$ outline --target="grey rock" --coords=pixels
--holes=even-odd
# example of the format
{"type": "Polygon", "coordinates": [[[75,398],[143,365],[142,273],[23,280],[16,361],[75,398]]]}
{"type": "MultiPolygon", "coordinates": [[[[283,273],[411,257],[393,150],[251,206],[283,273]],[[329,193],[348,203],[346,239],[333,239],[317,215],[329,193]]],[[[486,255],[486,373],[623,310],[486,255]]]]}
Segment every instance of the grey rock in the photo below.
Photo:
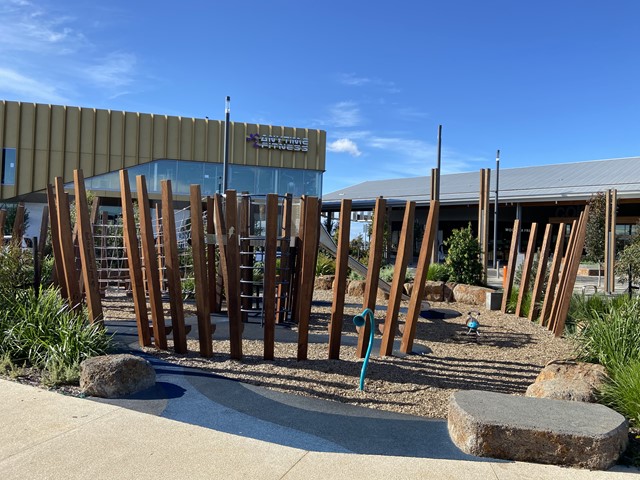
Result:
{"type": "Polygon", "coordinates": [[[321,275],[323,276],[315,277],[314,288],[320,290],[331,290],[333,287],[333,283],[336,275],[321,275]]]}
{"type": "Polygon", "coordinates": [[[592,469],[606,469],[612,466],[626,448],[628,440],[628,424],[623,416],[605,406],[597,404],[515,396],[483,391],[468,390],[455,392],[450,399],[448,418],[448,429],[453,442],[464,452],[472,455],[512,460],[571,466],[592,469]]]}
{"type": "Polygon", "coordinates": [[[366,286],[366,282],[359,280],[352,280],[349,284],[347,290],[347,294],[353,296],[358,296],[362,297],[364,294],[366,286]]]}
{"type": "Polygon", "coordinates": [[[80,386],[84,394],[105,398],[117,398],[130,395],[154,386],[156,381],[156,374],[150,363],[146,359],[129,354],[118,354],[93,357],[81,362],[80,386]]]}
{"type": "Polygon", "coordinates": [[[607,379],[606,369],[601,365],[588,363],[556,360],[547,364],[533,383],[527,388],[526,397],[549,398],[559,400],[590,402],[595,402],[597,393],[607,379]]]}
{"type": "Polygon", "coordinates": [[[445,285],[444,282],[434,281],[426,281],[425,286],[424,299],[428,301],[442,302],[444,299],[444,289],[445,285]]]}
{"type": "Polygon", "coordinates": [[[453,289],[453,295],[456,302],[474,305],[480,305],[484,306],[486,303],[486,294],[494,291],[493,290],[485,287],[475,286],[463,284],[456,284],[453,289]]]}

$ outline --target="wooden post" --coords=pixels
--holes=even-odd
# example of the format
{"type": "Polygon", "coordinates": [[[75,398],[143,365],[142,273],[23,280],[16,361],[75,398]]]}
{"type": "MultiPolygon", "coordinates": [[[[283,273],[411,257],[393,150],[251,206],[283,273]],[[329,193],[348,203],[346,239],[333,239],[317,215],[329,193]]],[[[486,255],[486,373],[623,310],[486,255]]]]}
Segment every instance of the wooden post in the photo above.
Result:
{"type": "Polygon", "coordinates": [[[605,240],[604,255],[604,275],[605,291],[607,294],[611,294],[610,285],[611,287],[610,276],[610,272],[611,254],[610,250],[611,230],[611,189],[607,189],[605,193],[605,235],[604,242],[605,240]]]}
{"type": "Polygon", "coordinates": [[[300,292],[301,284],[302,262],[302,257],[304,241],[306,202],[307,196],[303,195],[300,199],[299,214],[299,219],[298,230],[295,239],[295,244],[296,258],[293,272],[294,274],[294,283],[292,284],[291,307],[291,319],[296,323],[298,322],[298,318],[300,305],[300,292]]]}
{"type": "Polygon", "coordinates": [[[162,207],[162,224],[163,240],[165,256],[166,274],[170,298],[170,307],[174,345],[174,349],[176,353],[187,353],[187,344],[182,295],[177,242],[177,236],[171,184],[171,180],[161,180],[162,207]]]}
{"type": "Polygon", "coordinates": [[[388,356],[392,354],[395,335],[397,327],[397,318],[402,297],[404,285],[404,281],[412,245],[408,241],[411,236],[410,234],[414,224],[415,206],[415,202],[409,200],[406,204],[403,226],[398,247],[398,254],[396,259],[390,296],[385,319],[383,336],[380,351],[380,356],[388,356]]]}
{"type": "Polygon", "coordinates": [[[22,240],[24,232],[24,227],[25,207],[24,203],[20,202],[17,207],[14,222],[12,236],[12,240],[19,244],[22,240]]]}
{"type": "Polygon", "coordinates": [[[250,231],[249,225],[250,221],[250,198],[244,191],[240,198],[240,204],[238,229],[240,240],[240,286],[242,317],[242,321],[246,322],[248,318],[248,311],[253,308],[253,297],[255,289],[253,283],[253,269],[254,263],[253,248],[250,243],[249,237],[250,231]]]}
{"type": "MultiPolygon", "coordinates": [[[[556,241],[552,263],[542,308],[540,315],[540,324],[546,327],[550,315],[558,279],[560,268],[562,261],[565,236],[566,227],[566,223],[560,223],[558,234],[556,241]]],[[[576,224],[575,220],[572,229],[575,229],[576,224]]]]}
{"type": "Polygon", "coordinates": [[[158,274],[160,282],[161,291],[165,291],[166,287],[165,282],[165,270],[164,247],[163,230],[162,219],[159,205],[156,205],[155,210],[155,216],[156,224],[155,222],[156,238],[156,247],[158,270],[158,274]]]}
{"type": "Polygon", "coordinates": [[[4,238],[4,227],[6,222],[6,218],[7,212],[5,209],[0,209],[0,232],[2,232],[4,238]]]}
{"type": "Polygon", "coordinates": [[[414,281],[414,286],[412,291],[403,334],[400,351],[407,354],[412,351],[417,325],[425,290],[425,284],[430,263],[436,228],[435,219],[437,218],[439,207],[439,202],[435,200],[431,200],[423,238],[414,281]]]}
{"type": "Polygon", "coordinates": [[[589,205],[587,204],[581,215],[578,225],[578,231],[569,264],[565,268],[567,272],[563,289],[556,315],[553,322],[554,326],[553,330],[556,337],[561,336],[563,332],[573,291],[575,285],[576,277],[583,251],[589,212],[589,205]]]}
{"type": "Polygon", "coordinates": [[[341,342],[344,310],[344,305],[348,265],[350,233],[351,213],[352,199],[342,199],[341,203],[338,244],[336,258],[336,266],[335,277],[333,285],[333,298],[329,334],[329,359],[339,359],[341,342]]]}
{"type": "MultiPolygon", "coordinates": [[[[210,312],[220,312],[220,305],[218,299],[217,283],[216,260],[216,247],[215,242],[210,240],[207,246],[207,268],[209,292],[208,295],[210,312]]],[[[214,222],[214,202],[212,197],[207,196],[206,202],[207,208],[206,216],[207,222],[206,232],[209,238],[212,239],[215,233],[214,222]]]]}
{"type": "Polygon", "coordinates": [[[520,220],[516,219],[514,222],[511,241],[507,272],[506,284],[503,293],[503,301],[501,311],[506,314],[507,307],[513,286],[513,282],[515,275],[517,257],[520,232],[520,220]]]}
{"type": "Polygon", "coordinates": [[[522,273],[519,288],[519,292],[515,315],[519,317],[523,316],[522,313],[522,307],[524,299],[529,287],[529,279],[535,251],[535,247],[537,236],[537,223],[533,222],[531,225],[527,249],[523,265],[522,273]]]}
{"type": "Polygon", "coordinates": [[[550,249],[552,224],[546,224],[542,246],[540,252],[537,271],[531,298],[531,303],[528,317],[531,322],[535,320],[540,309],[538,307],[538,303],[540,299],[545,277],[549,253],[550,249]]]}
{"type": "Polygon", "coordinates": [[[478,222],[478,240],[480,244],[480,258],[483,268],[483,282],[486,282],[487,273],[488,255],[489,226],[490,210],[490,169],[481,169],[480,174],[480,188],[479,199],[478,222]]]}
{"type": "Polygon", "coordinates": [[[78,310],[81,306],[81,297],[79,288],[78,277],[75,265],[75,257],[72,239],[72,233],[68,198],[64,190],[64,183],[61,177],[55,177],[56,199],[56,209],[58,224],[61,255],[64,274],[62,278],[65,283],[68,294],[68,299],[72,308],[78,310]]]}
{"type": "Polygon", "coordinates": [[[275,327],[276,319],[276,297],[277,292],[276,283],[276,264],[278,237],[277,226],[278,228],[278,196],[275,194],[268,194],[266,198],[266,219],[265,242],[264,265],[263,283],[264,321],[264,360],[274,360],[275,327]]]}
{"type": "Polygon", "coordinates": [[[298,350],[297,357],[298,361],[307,359],[308,347],[308,336],[309,318],[311,311],[311,306],[315,277],[315,261],[317,252],[317,248],[319,228],[319,212],[318,207],[319,203],[317,197],[306,197],[304,204],[304,226],[302,250],[300,283],[297,320],[298,318],[298,350]]]}
{"type": "Polygon", "coordinates": [[[66,282],[64,272],[64,261],[62,255],[60,240],[59,227],[54,191],[52,184],[47,184],[47,198],[50,221],[51,229],[52,248],[54,255],[54,268],[58,283],[61,290],[61,296],[70,301],[66,285],[66,282]]]}
{"type": "Polygon", "coordinates": [[[132,199],[127,170],[120,170],[120,182],[122,206],[123,224],[123,234],[125,247],[127,251],[127,259],[132,290],[138,335],[138,341],[141,346],[150,346],[151,344],[146,298],[144,288],[142,274],[142,270],[138,244],[132,199]]]}
{"type": "Polygon", "coordinates": [[[554,294],[553,302],[550,309],[549,316],[549,320],[547,326],[548,330],[555,331],[555,325],[561,295],[563,289],[566,282],[566,277],[570,260],[574,247],[579,228],[579,221],[572,221],[572,227],[565,252],[561,262],[556,288],[554,294]]]}
{"type": "Polygon", "coordinates": [[[196,303],[198,323],[198,332],[200,351],[200,355],[204,357],[209,357],[213,356],[212,342],[212,331],[209,306],[207,298],[209,291],[207,274],[206,255],[206,249],[204,239],[204,229],[202,203],[202,198],[200,185],[190,185],[191,225],[191,231],[192,251],[193,257],[196,303]]]}
{"type": "Polygon", "coordinates": [[[82,264],[82,272],[85,288],[86,297],[90,322],[94,323],[98,322],[102,324],[104,322],[102,309],[93,235],[86,195],[85,183],[82,171],[76,169],[74,172],[75,194],[76,200],[76,223],[78,226],[80,255],[82,264]]]}
{"type": "MultiPolygon", "coordinates": [[[[379,280],[379,275],[383,254],[384,232],[384,228],[386,209],[386,200],[380,196],[376,201],[375,209],[373,217],[372,234],[370,240],[368,267],[368,272],[363,300],[363,310],[367,308],[371,310],[375,316],[375,310],[379,280]]],[[[358,343],[356,355],[360,358],[364,358],[369,345],[370,331],[370,323],[365,321],[365,325],[359,329],[358,343]]]]}
{"type": "Polygon", "coordinates": [[[237,227],[237,198],[235,190],[227,190],[226,195],[226,208],[223,208],[221,195],[217,194],[214,197],[215,227],[220,256],[220,263],[226,295],[227,311],[229,320],[230,342],[230,356],[234,359],[242,360],[242,325],[239,280],[239,249],[237,227]]]}
{"type": "Polygon", "coordinates": [[[282,208],[282,220],[281,231],[282,239],[280,243],[280,261],[278,278],[279,280],[278,285],[276,309],[277,313],[276,322],[280,323],[287,320],[287,311],[290,307],[290,296],[291,292],[292,276],[290,256],[291,232],[292,208],[292,194],[286,194],[282,208]]]}
{"type": "Polygon", "coordinates": [[[617,189],[613,189],[611,192],[611,212],[610,217],[611,235],[609,251],[609,281],[609,292],[614,295],[616,286],[615,270],[616,248],[616,235],[617,213],[617,189]]]}
{"type": "Polygon", "coordinates": [[[165,325],[158,265],[158,261],[155,250],[154,239],[146,180],[144,175],[138,175],[136,181],[140,220],[140,230],[143,255],[145,259],[145,265],[148,287],[149,301],[152,319],[154,341],[156,348],[163,350],[167,349],[166,329],[165,325]]]}
{"type": "Polygon", "coordinates": [[[43,257],[47,239],[47,234],[49,227],[49,207],[46,205],[44,205],[42,214],[41,225],[38,242],[38,253],[39,261],[42,262],[43,257]]]}

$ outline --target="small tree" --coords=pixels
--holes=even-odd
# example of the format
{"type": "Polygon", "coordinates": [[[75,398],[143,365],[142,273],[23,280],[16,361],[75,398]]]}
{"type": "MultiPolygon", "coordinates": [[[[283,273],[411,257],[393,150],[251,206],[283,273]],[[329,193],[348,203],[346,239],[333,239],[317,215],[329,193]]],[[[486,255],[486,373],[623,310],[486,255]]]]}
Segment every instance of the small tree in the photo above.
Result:
{"type": "Polygon", "coordinates": [[[453,230],[452,234],[444,243],[448,249],[448,254],[445,262],[450,272],[450,281],[474,285],[482,285],[483,269],[480,259],[480,246],[478,240],[473,234],[471,228],[471,223],[467,228],[457,229],[453,230]]]}
{"type": "MultiPolygon", "coordinates": [[[[6,215],[3,235],[10,235],[12,234],[18,207],[18,204],[4,204],[0,206],[0,209],[6,210],[6,215]]],[[[25,231],[29,224],[29,211],[25,207],[24,214],[24,229],[25,231]]]]}
{"type": "Polygon", "coordinates": [[[604,262],[605,250],[605,241],[606,233],[605,229],[606,207],[606,198],[604,192],[599,192],[592,196],[588,203],[590,208],[586,229],[585,242],[585,259],[590,262],[598,263],[598,286],[600,286],[601,280],[600,270],[602,262],[604,262]]]}

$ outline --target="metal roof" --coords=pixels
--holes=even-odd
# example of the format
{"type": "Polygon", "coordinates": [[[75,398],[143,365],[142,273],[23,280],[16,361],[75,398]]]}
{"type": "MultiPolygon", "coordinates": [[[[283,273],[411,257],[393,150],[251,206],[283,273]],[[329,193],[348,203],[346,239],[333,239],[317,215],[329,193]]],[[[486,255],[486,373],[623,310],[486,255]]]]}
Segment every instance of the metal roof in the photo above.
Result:
{"type": "MultiPolygon", "coordinates": [[[[577,200],[586,200],[594,193],[612,188],[618,189],[618,198],[640,198],[640,157],[625,158],[518,168],[501,168],[499,174],[499,195],[500,203],[517,203],[577,200]]],[[[382,196],[392,203],[412,200],[420,204],[428,204],[430,196],[430,176],[368,181],[323,195],[323,203],[328,205],[346,198],[352,198],[355,204],[362,206],[369,205],[377,197],[382,196]]],[[[441,203],[453,205],[479,202],[480,172],[441,175],[441,203]]],[[[494,198],[495,184],[495,170],[491,171],[491,197],[494,198]]]]}

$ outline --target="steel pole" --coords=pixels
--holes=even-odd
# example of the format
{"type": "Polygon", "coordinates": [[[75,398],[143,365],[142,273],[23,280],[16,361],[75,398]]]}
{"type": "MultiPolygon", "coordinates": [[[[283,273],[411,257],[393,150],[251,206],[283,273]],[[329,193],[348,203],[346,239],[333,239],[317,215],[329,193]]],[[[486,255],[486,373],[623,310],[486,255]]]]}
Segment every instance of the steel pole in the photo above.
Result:
{"type": "Polygon", "coordinates": [[[230,96],[227,96],[225,102],[225,124],[224,135],[223,166],[222,189],[221,194],[224,194],[228,188],[228,172],[229,150],[230,121],[230,96]]]}

